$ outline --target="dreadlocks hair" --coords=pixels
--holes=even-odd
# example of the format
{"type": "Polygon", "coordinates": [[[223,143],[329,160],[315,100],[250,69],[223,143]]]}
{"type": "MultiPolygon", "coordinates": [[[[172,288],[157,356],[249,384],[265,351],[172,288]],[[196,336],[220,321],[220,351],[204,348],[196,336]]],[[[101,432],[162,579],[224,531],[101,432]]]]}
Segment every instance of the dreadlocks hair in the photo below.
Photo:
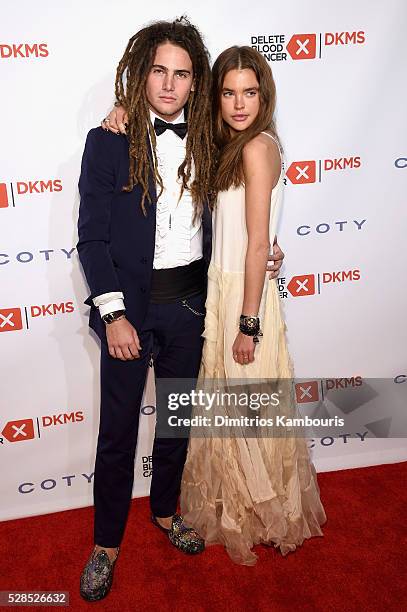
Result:
{"type": "Polygon", "coordinates": [[[191,91],[185,110],[188,127],[185,159],[178,169],[178,177],[182,180],[181,197],[184,190],[190,190],[194,207],[194,220],[200,217],[208,194],[211,175],[213,141],[212,136],[211,105],[210,101],[211,73],[209,62],[209,53],[204,44],[200,32],[183,16],[173,22],[161,21],[155,22],[137,32],[129,41],[116,73],[115,91],[117,102],[126,109],[128,116],[128,124],[129,156],[130,160],[128,184],[122,189],[130,192],[138,183],[143,191],[141,205],[144,215],[146,215],[145,199],[152,203],[148,188],[149,176],[152,171],[161,195],[163,188],[163,183],[158,171],[156,151],[156,136],[150,118],[148,101],[146,95],[146,81],[152,67],[157,47],[168,42],[182,48],[189,54],[193,68],[194,91],[191,91]],[[151,140],[153,160],[149,158],[148,143],[148,134],[151,140]],[[192,169],[194,173],[194,179],[190,185],[192,169]]]}

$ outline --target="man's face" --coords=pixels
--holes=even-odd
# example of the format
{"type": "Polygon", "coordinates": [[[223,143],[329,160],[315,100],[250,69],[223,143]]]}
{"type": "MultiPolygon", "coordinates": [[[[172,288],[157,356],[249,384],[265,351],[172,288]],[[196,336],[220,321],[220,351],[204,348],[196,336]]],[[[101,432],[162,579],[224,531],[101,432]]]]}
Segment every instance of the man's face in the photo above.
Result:
{"type": "Polygon", "coordinates": [[[188,53],[182,48],[168,42],[158,45],[152,66],[146,82],[146,94],[148,102],[152,110],[163,119],[167,121],[171,121],[177,118],[188,99],[190,93],[193,88],[193,77],[192,62],[188,53]]]}

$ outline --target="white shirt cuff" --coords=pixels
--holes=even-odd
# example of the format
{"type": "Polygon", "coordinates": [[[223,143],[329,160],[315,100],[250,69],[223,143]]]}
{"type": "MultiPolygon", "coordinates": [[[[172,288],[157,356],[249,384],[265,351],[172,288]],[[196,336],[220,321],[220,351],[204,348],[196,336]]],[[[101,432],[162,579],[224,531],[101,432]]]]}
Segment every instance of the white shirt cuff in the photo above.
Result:
{"type": "Polygon", "coordinates": [[[106,314],[119,310],[125,310],[124,301],[124,295],[120,292],[109,292],[95,297],[93,300],[94,305],[99,308],[99,312],[101,317],[102,317],[106,314]]]}

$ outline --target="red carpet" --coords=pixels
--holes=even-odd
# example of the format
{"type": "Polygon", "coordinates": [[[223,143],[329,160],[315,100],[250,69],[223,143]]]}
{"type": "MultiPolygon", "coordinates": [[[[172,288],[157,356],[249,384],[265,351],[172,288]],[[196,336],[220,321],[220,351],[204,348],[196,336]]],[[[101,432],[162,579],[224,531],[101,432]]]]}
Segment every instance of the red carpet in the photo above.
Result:
{"type": "MultiPolygon", "coordinates": [[[[90,604],[82,601],[78,593],[79,574],[91,550],[93,510],[89,508],[0,523],[0,590],[65,590],[70,592],[70,610],[137,611],[269,611],[379,611],[407,610],[406,575],[407,519],[407,462],[401,463],[319,474],[321,494],[328,518],[323,537],[307,540],[300,549],[284,558],[273,549],[260,546],[255,549],[260,557],[255,568],[234,565],[220,546],[211,547],[198,557],[188,557],[172,548],[160,531],[149,523],[148,502],[146,498],[134,500],[124,542],[116,569],[112,591],[104,601],[90,604]]],[[[19,610],[48,610],[52,608],[18,607],[19,610]]]]}

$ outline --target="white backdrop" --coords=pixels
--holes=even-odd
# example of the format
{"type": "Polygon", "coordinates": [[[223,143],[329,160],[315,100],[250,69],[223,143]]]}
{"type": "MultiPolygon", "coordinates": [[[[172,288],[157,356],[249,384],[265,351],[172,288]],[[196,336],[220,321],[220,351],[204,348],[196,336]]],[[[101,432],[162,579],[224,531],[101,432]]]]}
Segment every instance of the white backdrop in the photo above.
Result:
{"type": "MultiPolygon", "coordinates": [[[[0,221],[0,458],[1,462],[0,519],[14,518],[92,504],[92,477],[98,419],[99,349],[87,326],[86,287],[76,255],[77,182],[85,136],[112,107],[115,68],[129,38],[145,23],[158,18],[171,19],[185,12],[202,31],[213,59],[231,44],[257,45],[270,59],[278,90],[277,122],[287,160],[286,198],[278,235],[286,257],[280,283],[286,314],[290,347],[298,377],[348,379],[347,386],[358,390],[369,384],[368,377],[386,378],[402,389],[407,375],[405,311],[405,242],[407,219],[405,208],[407,157],[405,104],[407,89],[404,73],[406,49],[407,9],[404,0],[368,0],[265,2],[213,0],[188,4],[173,0],[170,13],[164,0],[143,4],[125,0],[73,0],[62,2],[17,0],[3,12],[0,34],[1,122],[0,221]]],[[[375,430],[361,419],[347,437],[309,440],[317,470],[331,470],[407,459],[407,443],[391,428],[387,439],[374,438],[375,430]]],[[[150,453],[154,424],[154,395],[151,383],[144,398],[136,464],[135,495],[147,495],[151,475],[150,453]]]]}

